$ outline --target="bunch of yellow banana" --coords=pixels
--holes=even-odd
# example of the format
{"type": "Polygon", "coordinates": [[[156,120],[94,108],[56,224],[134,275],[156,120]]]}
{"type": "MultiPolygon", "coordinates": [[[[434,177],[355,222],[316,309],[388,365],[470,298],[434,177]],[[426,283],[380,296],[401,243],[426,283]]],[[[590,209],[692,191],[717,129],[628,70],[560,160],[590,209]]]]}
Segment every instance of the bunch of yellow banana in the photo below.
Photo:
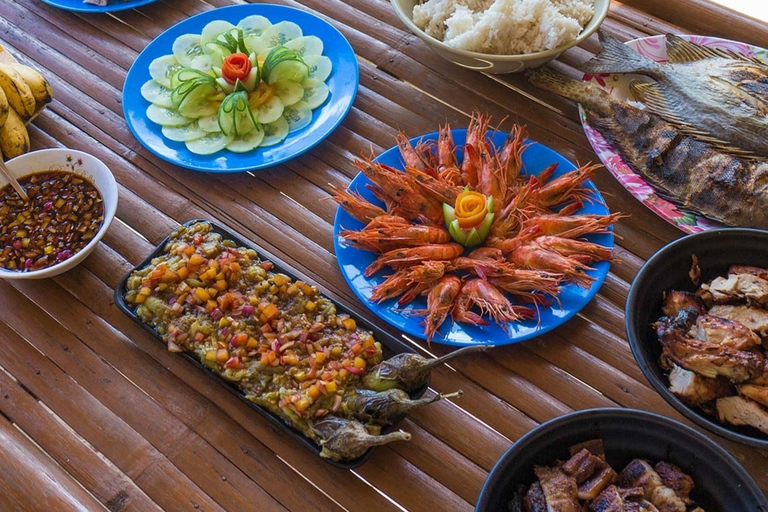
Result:
{"type": "Polygon", "coordinates": [[[0,157],[9,159],[27,152],[30,148],[30,143],[26,125],[34,117],[53,99],[52,89],[48,81],[36,70],[23,64],[13,62],[0,62],[0,157]]]}

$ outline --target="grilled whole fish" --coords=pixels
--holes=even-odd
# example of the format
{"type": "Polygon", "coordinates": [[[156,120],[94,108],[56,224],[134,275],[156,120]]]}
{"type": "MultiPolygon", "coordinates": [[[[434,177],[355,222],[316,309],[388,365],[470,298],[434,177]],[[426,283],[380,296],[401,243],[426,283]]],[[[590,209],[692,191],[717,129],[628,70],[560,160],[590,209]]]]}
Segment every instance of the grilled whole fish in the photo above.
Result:
{"type": "Polygon", "coordinates": [[[634,73],[652,77],[657,83],[634,81],[629,86],[637,99],[643,102],[649,110],[659,115],[682,130],[702,140],[712,143],[722,150],[738,156],[768,157],[768,65],[756,59],[736,53],[701,46],[671,34],[666,35],[668,63],[658,63],[641,55],[603,31],[598,32],[604,51],[580,67],[587,73],[634,73]]]}
{"type": "Polygon", "coordinates": [[[535,85],[581,103],[587,113],[587,119],[623,157],[624,161],[663,197],[687,210],[695,212],[726,225],[747,227],[768,228],[768,162],[741,158],[721,152],[710,144],[689,136],[672,124],[646,110],[635,107],[614,97],[598,86],[562,75],[549,68],[541,68],[528,74],[528,79],[535,85]]]}

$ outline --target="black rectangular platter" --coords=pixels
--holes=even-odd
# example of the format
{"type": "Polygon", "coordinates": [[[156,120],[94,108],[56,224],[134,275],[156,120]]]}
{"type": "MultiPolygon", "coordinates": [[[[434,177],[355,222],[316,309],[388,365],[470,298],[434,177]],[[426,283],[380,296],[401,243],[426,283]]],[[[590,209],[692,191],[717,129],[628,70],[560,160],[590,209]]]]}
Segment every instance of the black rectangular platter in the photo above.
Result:
{"type": "MultiPolygon", "coordinates": [[[[320,446],[296,430],[284,423],[277,415],[246,399],[236,385],[222,378],[199,362],[196,358],[186,352],[179,353],[228,390],[238,396],[243,403],[263,416],[297,442],[303,445],[318,456],[321,450],[320,446]]],[[[161,335],[152,327],[142,321],[128,305],[125,300],[128,279],[133,272],[149,265],[152,259],[162,254],[170,238],[170,233],[152,252],[125,275],[118,284],[114,293],[115,304],[128,316],[153,335],[153,337],[165,346],[166,344],[161,335]]],[[[411,347],[358,315],[345,304],[333,299],[338,312],[347,314],[356,321],[357,325],[372,332],[376,340],[381,343],[384,359],[403,352],[415,353],[411,347]]],[[[270,261],[274,264],[273,272],[281,272],[295,279],[302,279],[310,284],[312,282],[298,276],[294,269],[252,242],[246,240],[224,227],[211,220],[195,219],[185,222],[185,226],[200,222],[207,222],[212,226],[212,230],[240,246],[255,249],[261,259],[270,261]]],[[[359,466],[369,458],[376,447],[372,447],[361,456],[355,459],[337,462],[329,459],[322,459],[339,468],[351,469],[359,466]]],[[[410,394],[412,398],[417,398],[424,394],[428,384],[410,394]]],[[[331,297],[323,287],[316,285],[321,294],[331,297]]],[[[391,432],[396,426],[383,429],[382,433],[391,432]]]]}

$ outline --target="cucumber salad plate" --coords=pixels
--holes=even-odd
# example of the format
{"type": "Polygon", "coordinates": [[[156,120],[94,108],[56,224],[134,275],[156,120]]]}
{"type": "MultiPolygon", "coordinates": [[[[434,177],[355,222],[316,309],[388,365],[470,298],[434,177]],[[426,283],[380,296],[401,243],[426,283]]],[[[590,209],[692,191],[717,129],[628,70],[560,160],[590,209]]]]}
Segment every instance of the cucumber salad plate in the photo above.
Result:
{"type": "Polygon", "coordinates": [[[159,157],[186,168],[208,172],[240,172],[272,166],[303,153],[324,139],[346,116],[356,95],[359,75],[355,54],[346,39],[331,25],[307,12],[284,6],[264,4],[247,4],[214,9],[187,19],[164,32],[144,49],[129,70],[123,91],[124,112],[129,128],[144,146],[159,157]]]}

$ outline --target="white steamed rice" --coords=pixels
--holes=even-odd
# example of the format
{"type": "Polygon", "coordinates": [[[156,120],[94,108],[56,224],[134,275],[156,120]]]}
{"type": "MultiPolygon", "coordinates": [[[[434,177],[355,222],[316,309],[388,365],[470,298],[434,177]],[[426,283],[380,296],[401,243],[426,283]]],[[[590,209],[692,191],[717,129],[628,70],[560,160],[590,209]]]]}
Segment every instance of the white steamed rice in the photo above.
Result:
{"type": "Polygon", "coordinates": [[[429,35],[457,49],[493,54],[524,54],[553,49],[575,39],[594,14],[594,0],[427,0],[413,8],[413,22],[429,35]]]}

